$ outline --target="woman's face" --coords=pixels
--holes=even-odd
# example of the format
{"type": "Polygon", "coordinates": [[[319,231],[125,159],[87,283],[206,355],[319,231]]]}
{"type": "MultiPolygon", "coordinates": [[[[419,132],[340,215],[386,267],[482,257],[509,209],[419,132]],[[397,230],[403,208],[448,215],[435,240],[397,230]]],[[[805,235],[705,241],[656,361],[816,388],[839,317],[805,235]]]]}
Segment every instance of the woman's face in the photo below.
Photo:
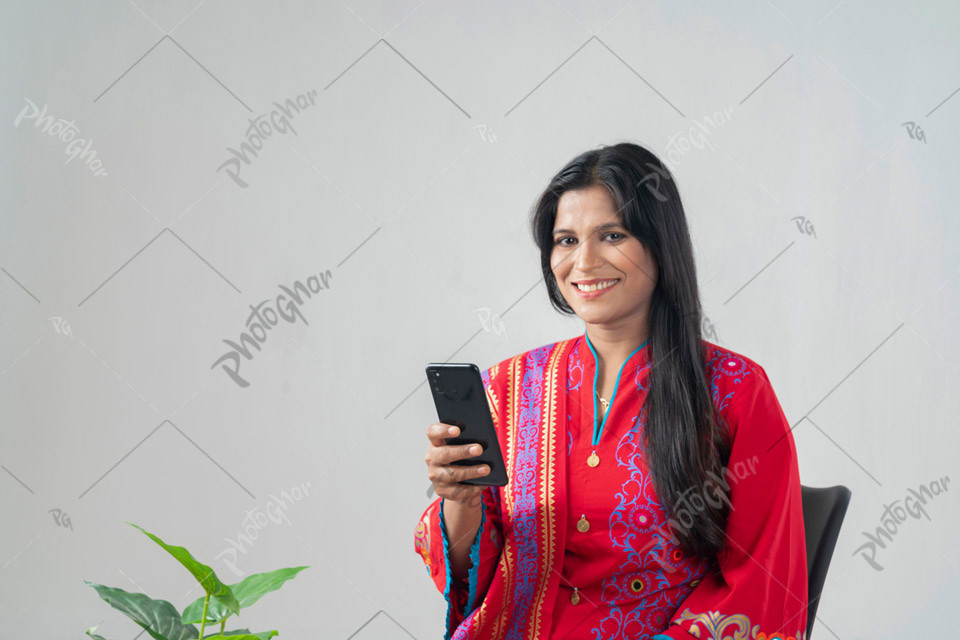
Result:
{"type": "Polygon", "coordinates": [[[624,227],[607,188],[600,186],[592,186],[584,189],[564,192],[558,203],[554,231],[551,267],[561,293],[577,315],[586,323],[615,328],[640,321],[645,324],[658,274],[657,262],[648,250],[624,227]],[[595,291],[583,291],[576,283],[600,285],[595,291]]]}

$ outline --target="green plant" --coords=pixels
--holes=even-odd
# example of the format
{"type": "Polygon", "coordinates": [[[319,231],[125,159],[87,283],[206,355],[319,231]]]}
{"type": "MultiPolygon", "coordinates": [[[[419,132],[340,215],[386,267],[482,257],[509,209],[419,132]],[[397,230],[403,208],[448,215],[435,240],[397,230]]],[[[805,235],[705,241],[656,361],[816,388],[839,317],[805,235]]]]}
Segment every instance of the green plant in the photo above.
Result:
{"type": "MultiPolygon", "coordinates": [[[[277,590],[308,566],[279,569],[275,571],[250,575],[240,582],[229,586],[223,583],[212,568],[198,561],[184,547],[169,545],[153,534],[128,521],[174,557],[197,579],[206,594],[192,603],[180,614],[169,601],[155,600],[144,594],[129,592],[87,581],[83,581],[96,590],[101,599],[126,615],[147,631],[154,640],[267,640],[279,634],[276,630],[252,633],[247,629],[224,631],[227,619],[255,603],[265,594],[277,590]],[[221,624],[217,635],[203,637],[207,624],[221,624]],[[199,632],[195,626],[198,622],[200,626],[199,632]]],[[[95,640],[106,640],[95,633],[97,625],[87,629],[86,634],[95,640]]]]}

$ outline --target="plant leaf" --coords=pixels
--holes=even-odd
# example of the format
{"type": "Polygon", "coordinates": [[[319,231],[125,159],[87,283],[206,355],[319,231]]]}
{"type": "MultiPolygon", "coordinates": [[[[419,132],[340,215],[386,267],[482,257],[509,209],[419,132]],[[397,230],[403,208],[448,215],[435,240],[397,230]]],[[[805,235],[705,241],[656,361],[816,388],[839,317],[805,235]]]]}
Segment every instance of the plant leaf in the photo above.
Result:
{"type": "Polygon", "coordinates": [[[227,632],[225,634],[205,637],[204,640],[220,640],[229,638],[229,640],[267,640],[280,634],[275,630],[250,634],[247,630],[243,630],[239,630],[227,632]]]}
{"type": "Polygon", "coordinates": [[[101,636],[97,634],[93,633],[100,625],[94,625],[87,629],[85,633],[89,636],[95,640],[107,640],[101,636]]]}
{"type": "MultiPolygon", "coordinates": [[[[257,602],[263,595],[279,589],[287,581],[291,579],[308,566],[295,567],[279,569],[271,572],[252,574],[240,582],[229,587],[239,602],[240,608],[246,608],[257,602]]],[[[218,600],[211,599],[208,605],[207,614],[207,624],[218,623],[231,614],[218,600]]],[[[203,598],[199,598],[189,605],[182,614],[182,621],[186,623],[199,623],[201,619],[203,610],[203,598]]]]}
{"type": "Polygon", "coordinates": [[[132,523],[127,523],[140,530],[178,560],[194,576],[204,589],[206,593],[217,598],[219,602],[235,614],[239,614],[240,606],[236,598],[228,586],[221,581],[212,568],[196,560],[188,550],[180,546],[169,545],[153,534],[132,523]]]}
{"type": "Polygon", "coordinates": [[[127,592],[121,589],[109,587],[84,580],[84,582],[96,590],[101,599],[126,615],[143,628],[156,640],[196,640],[199,636],[199,632],[193,625],[183,624],[175,607],[167,601],[155,600],[144,594],[127,592]]]}

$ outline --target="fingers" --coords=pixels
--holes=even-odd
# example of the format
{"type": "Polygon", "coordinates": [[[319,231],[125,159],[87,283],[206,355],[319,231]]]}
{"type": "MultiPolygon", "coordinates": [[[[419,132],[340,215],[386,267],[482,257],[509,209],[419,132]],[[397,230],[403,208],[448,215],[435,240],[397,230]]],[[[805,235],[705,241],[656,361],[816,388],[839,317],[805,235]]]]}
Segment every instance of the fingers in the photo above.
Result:
{"type": "Polygon", "coordinates": [[[458,427],[441,423],[434,423],[429,426],[427,434],[431,444],[426,456],[426,464],[431,465],[446,465],[456,461],[474,457],[482,453],[483,449],[481,445],[468,443],[469,444],[447,445],[444,438],[453,437],[461,432],[458,427]]]}
{"type": "Polygon", "coordinates": [[[445,446],[445,438],[456,437],[461,432],[458,427],[444,423],[434,423],[428,426],[427,434],[429,441],[435,446],[445,446]]]}
{"type": "Polygon", "coordinates": [[[455,437],[461,433],[457,426],[438,422],[430,425],[426,432],[431,444],[425,459],[428,469],[428,476],[434,486],[437,495],[456,501],[467,500],[482,491],[484,485],[462,485],[463,481],[484,476],[491,472],[488,464],[471,465],[451,464],[457,461],[475,457],[483,451],[480,444],[469,444],[447,445],[445,439],[455,437]]]}
{"type": "Polygon", "coordinates": [[[443,488],[451,486],[456,486],[462,481],[484,476],[490,474],[489,466],[485,464],[477,465],[439,465],[435,464],[428,467],[428,477],[434,485],[435,490],[440,496],[443,488]]]}
{"type": "Polygon", "coordinates": [[[442,448],[441,458],[439,464],[449,464],[455,461],[472,458],[482,453],[482,447],[478,444],[466,444],[462,445],[448,445],[442,448]]]}
{"type": "Polygon", "coordinates": [[[440,472],[441,480],[447,484],[455,484],[465,480],[481,477],[489,474],[489,469],[488,465],[483,464],[479,465],[449,465],[437,467],[440,472]]]}
{"type": "MultiPolygon", "coordinates": [[[[489,475],[490,469],[488,464],[462,465],[432,463],[428,461],[428,477],[433,484],[435,492],[439,495],[443,495],[443,489],[453,486],[459,486],[460,482],[489,475]]],[[[462,449],[456,446],[451,449],[462,449]]]]}

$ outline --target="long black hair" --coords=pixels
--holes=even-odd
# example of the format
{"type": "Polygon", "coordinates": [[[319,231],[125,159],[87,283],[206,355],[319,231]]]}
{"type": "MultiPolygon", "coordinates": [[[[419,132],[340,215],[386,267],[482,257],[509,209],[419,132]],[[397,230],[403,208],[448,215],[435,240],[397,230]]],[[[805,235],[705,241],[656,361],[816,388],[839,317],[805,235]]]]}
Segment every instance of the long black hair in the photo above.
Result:
{"type": "Polygon", "coordinates": [[[674,539],[686,552],[710,559],[725,547],[725,525],[729,510],[729,486],[722,480],[724,468],[729,459],[729,441],[726,427],[718,423],[705,372],[705,349],[701,333],[701,307],[692,246],[684,211],[673,175],[656,155],[640,145],[625,142],[580,153],[555,175],[534,206],[530,225],[540,253],[542,269],[551,304],[563,314],[575,313],[562,295],[550,265],[558,201],[564,192],[599,185],[608,189],[625,228],[656,258],[659,276],[652,297],[648,321],[652,366],[646,400],[640,412],[647,411],[643,440],[655,490],[662,505],[670,516],[674,539]],[[720,479],[723,500],[704,499],[704,493],[720,479]],[[692,502],[697,508],[686,508],[692,502]]]}

